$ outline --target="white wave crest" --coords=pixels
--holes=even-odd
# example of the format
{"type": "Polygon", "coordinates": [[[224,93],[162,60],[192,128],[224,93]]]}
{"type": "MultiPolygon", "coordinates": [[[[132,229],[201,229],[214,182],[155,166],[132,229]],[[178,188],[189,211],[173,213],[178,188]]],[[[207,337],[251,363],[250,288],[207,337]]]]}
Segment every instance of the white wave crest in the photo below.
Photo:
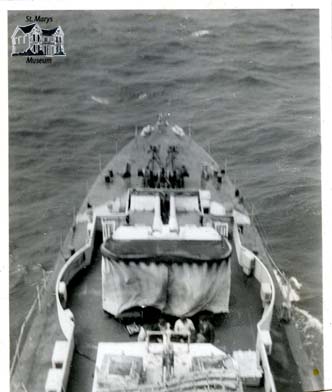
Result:
{"type": "Polygon", "coordinates": [[[106,98],[99,97],[92,95],[91,98],[91,100],[95,102],[103,105],[107,105],[109,104],[109,100],[106,98]]]}
{"type": "Polygon", "coordinates": [[[211,32],[208,30],[198,30],[200,31],[196,31],[192,33],[192,36],[195,37],[201,37],[211,35],[211,32]]]}
{"type": "Polygon", "coordinates": [[[313,316],[307,311],[299,308],[300,307],[294,306],[293,309],[295,313],[296,315],[297,313],[296,321],[299,322],[300,317],[303,330],[306,334],[309,330],[314,330],[320,333],[321,334],[323,334],[323,326],[322,322],[313,316]]]}
{"type": "Polygon", "coordinates": [[[302,285],[294,276],[290,278],[289,281],[292,285],[293,284],[296,289],[299,290],[302,288],[302,285]]]}
{"type": "Polygon", "coordinates": [[[140,101],[141,101],[147,98],[148,96],[148,94],[146,93],[141,93],[138,97],[137,99],[140,101]]]}
{"type": "Polygon", "coordinates": [[[285,280],[281,277],[278,271],[274,270],[274,273],[276,278],[283,297],[286,301],[294,302],[298,302],[300,299],[300,295],[295,291],[298,290],[302,287],[302,284],[294,277],[290,278],[287,285],[285,280]]]}

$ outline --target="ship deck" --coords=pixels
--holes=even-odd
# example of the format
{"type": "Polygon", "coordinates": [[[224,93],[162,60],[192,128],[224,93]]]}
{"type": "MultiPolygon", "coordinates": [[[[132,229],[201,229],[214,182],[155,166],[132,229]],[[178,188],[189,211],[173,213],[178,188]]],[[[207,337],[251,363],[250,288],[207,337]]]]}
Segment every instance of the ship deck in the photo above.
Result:
{"type": "MultiPolygon", "coordinates": [[[[136,337],[130,338],[124,325],[102,312],[101,255],[98,251],[91,265],[79,273],[70,284],[68,305],[75,317],[75,350],[67,392],[91,392],[93,380],[98,343],[110,341],[135,341],[136,337]]],[[[111,199],[125,195],[128,187],[141,187],[142,179],[136,175],[138,169],[145,167],[146,161],[149,157],[148,148],[150,144],[162,144],[164,148],[160,155],[165,156],[168,146],[178,145],[182,163],[191,168],[189,178],[185,180],[185,188],[201,188],[201,167],[202,161],[210,167],[219,168],[215,161],[189,137],[179,138],[171,132],[165,135],[155,134],[146,139],[137,137],[112,159],[102,171],[86,197],[78,214],[84,214],[88,202],[94,207],[106,203],[111,199]],[[131,165],[133,175],[129,184],[122,178],[127,162],[131,165]],[[113,183],[105,183],[104,177],[110,169],[114,171],[113,183]]],[[[58,323],[54,294],[55,280],[64,262],[63,256],[59,255],[51,278],[47,285],[46,292],[42,299],[41,309],[37,314],[27,332],[27,337],[11,382],[12,392],[23,392],[27,390],[43,391],[55,340],[64,338],[58,323]]],[[[259,285],[253,277],[249,278],[244,275],[236,259],[236,252],[232,254],[232,274],[229,314],[216,316],[214,320],[216,341],[215,345],[226,352],[231,353],[235,350],[255,349],[256,339],[256,326],[262,314],[259,285]]],[[[287,391],[302,391],[298,368],[303,367],[300,354],[298,361],[294,362],[285,331],[275,317],[272,324],[273,352],[270,361],[278,390],[287,391]]],[[[210,190],[212,199],[224,204],[234,204],[234,186],[226,174],[220,188],[214,178],[203,186],[210,190]]],[[[266,265],[270,264],[260,237],[255,228],[246,227],[244,236],[240,239],[247,248],[257,250],[261,259],[266,265]]],[[[86,242],[86,223],[76,224],[76,230],[69,233],[63,247],[78,250],[86,242]]],[[[239,203],[236,208],[241,211],[246,211],[239,203]]],[[[276,305],[280,305],[280,298],[276,299],[276,305]]]]}
{"type": "MultiPolygon", "coordinates": [[[[218,200],[227,206],[232,206],[234,202],[234,194],[235,188],[226,173],[223,177],[220,188],[217,183],[217,179],[213,177],[212,171],[221,169],[216,161],[200,146],[189,136],[178,137],[172,131],[168,130],[161,133],[156,132],[148,137],[137,136],[127,144],[123,148],[101,171],[86,197],[78,214],[84,214],[88,202],[94,207],[102,205],[118,198],[123,202],[127,194],[128,188],[142,188],[142,178],[137,175],[139,170],[146,167],[147,163],[151,157],[149,150],[150,145],[158,145],[160,148],[160,156],[163,161],[166,161],[167,152],[170,147],[176,146],[179,152],[177,156],[176,161],[178,166],[185,165],[189,172],[189,177],[185,178],[185,189],[208,189],[211,193],[211,200],[218,200]],[[210,169],[210,180],[203,185],[201,181],[202,164],[204,164],[210,169]],[[131,175],[130,179],[123,179],[127,164],[129,164],[131,169],[131,175]],[[111,170],[113,173],[113,177],[110,183],[105,182],[105,177],[111,170]]],[[[240,210],[242,206],[237,206],[240,210]]]]}
{"type": "MultiPolygon", "coordinates": [[[[112,342],[137,341],[137,336],[130,337],[123,323],[104,313],[102,308],[101,283],[101,253],[98,251],[92,264],[78,275],[71,284],[68,305],[74,314],[76,326],[75,331],[75,338],[76,346],[71,371],[67,392],[91,392],[97,352],[98,342],[112,342]]],[[[262,315],[262,307],[259,292],[259,285],[255,279],[246,277],[239,266],[234,252],[232,259],[232,277],[230,303],[230,313],[222,315],[216,315],[213,320],[215,327],[215,346],[230,354],[235,350],[255,350],[256,338],[256,325],[262,315]]]]}

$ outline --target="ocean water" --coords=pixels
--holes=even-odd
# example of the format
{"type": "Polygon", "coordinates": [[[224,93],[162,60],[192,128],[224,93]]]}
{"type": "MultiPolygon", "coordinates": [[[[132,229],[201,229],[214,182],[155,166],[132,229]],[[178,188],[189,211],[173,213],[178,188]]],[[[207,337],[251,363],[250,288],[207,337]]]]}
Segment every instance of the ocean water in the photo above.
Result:
{"type": "Polygon", "coordinates": [[[26,15],[52,16],[54,23],[42,27],[61,26],[65,33],[66,57],[54,59],[52,64],[26,64],[24,57],[9,57],[9,92],[10,288],[10,324],[12,351],[15,346],[21,324],[36,295],[36,287],[47,272],[52,271],[61,242],[72,222],[73,212],[78,209],[89,187],[99,173],[99,156],[104,164],[134,135],[135,127],[154,122],[159,112],[171,113],[171,120],[186,129],[191,126],[194,139],[201,144],[209,147],[214,158],[222,164],[227,158],[227,169],[246,199],[255,205],[254,213],[261,223],[274,261],[290,276],[295,276],[301,284],[298,326],[304,331],[315,329],[310,336],[321,334],[322,307],[320,138],[319,75],[319,20],[317,11],[303,10],[251,10],[247,11],[184,11],[22,12],[9,12],[9,42],[16,25],[24,25],[26,15]]]}

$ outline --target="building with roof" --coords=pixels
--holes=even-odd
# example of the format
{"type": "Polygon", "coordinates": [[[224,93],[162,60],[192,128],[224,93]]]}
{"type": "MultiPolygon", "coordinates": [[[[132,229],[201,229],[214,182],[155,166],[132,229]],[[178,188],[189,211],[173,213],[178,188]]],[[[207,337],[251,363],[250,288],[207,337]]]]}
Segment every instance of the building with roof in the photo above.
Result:
{"type": "Polygon", "coordinates": [[[12,41],[12,55],[33,56],[31,55],[60,56],[65,56],[64,45],[64,33],[60,25],[51,29],[43,29],[36,23],[24,26],[17,26],[11,37],[12,41]]]}

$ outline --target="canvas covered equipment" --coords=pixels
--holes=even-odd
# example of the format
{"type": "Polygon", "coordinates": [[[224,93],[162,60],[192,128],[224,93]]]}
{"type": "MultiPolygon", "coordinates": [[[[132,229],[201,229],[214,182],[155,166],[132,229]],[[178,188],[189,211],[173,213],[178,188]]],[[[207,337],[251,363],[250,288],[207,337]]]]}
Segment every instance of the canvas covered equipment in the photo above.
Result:
{"type": "Polygon", "coordinates": [[[103,305],[104,309],[117,317],[126,311],[137,306],[144,307],[154,307],[165,313],[176,316],[192,316],[200,311],[207,310],[215,313],[228,312],[229,308],[230,285],[231,273],[229,259],[220,261],[196,263],[191,262],[173,263],[134,261],[121,261],[103,257],[103,305]]]}

